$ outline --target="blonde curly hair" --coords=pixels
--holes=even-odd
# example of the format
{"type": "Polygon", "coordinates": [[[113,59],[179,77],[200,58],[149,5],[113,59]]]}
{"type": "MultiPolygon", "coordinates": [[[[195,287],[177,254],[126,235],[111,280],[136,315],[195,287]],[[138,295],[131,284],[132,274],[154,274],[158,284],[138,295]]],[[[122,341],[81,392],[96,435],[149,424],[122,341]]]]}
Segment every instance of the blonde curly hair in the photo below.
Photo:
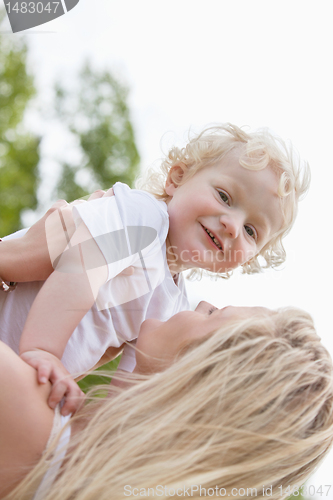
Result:
{"type": "MultiPolygon", "coordinates": [[[[287,145],[281,138],[275,135],[266,128],[259,129],[254,132],[246,132],[235,125],[229,123],[206,128],[200,133],[189,139],[188,144],[183,148],[173,147],[161,164],[159,171],[150,168],[137,182],[136,187],[148,191],[158,199],[165,201],[169,198],[165,190],[165,185],[168,175],[175,185],[182,185],[201,169],[218,164],[232,150],[239,148],[240,153],[239,162],[244,168],[252,170],[261,170],[267,167],[271,168],[279,175],[279,185],[278,194],[281,200],[281,206],[284,219],[284,225],[261,250],[258,255],[242,265],[243,272],[249,274],[260,272],[264,268],[275,268],[285,261],[286,253],[282,243],[283,238],[291,230],[297,214],[298,202],[308,189],[310,181],[310,170],[307,162],[301,162],[291,145],[287,145]],[[173,173],[173,167],[180,165],[184,173],[181,179],[173,173]],[[263,266],[259,260],[259,255],[264,259],[263,266]]],[[[203,273],[212,276],[217,275],[201,269],[193,269],[187,278],[201,277],[203,273]]],[[[224,277],[229,277],[231,272],[218,275],[224,277]]]]}

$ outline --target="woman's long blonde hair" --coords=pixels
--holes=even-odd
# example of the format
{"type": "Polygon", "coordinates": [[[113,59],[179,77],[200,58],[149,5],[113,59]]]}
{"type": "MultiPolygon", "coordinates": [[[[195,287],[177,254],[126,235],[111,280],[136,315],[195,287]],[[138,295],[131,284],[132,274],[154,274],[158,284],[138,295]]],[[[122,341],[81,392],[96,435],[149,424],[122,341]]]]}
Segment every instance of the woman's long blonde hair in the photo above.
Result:
{"type": "MultiPolygon", "coordinates": [[[[252,132],[248,132],[230,123],[205,128],[202,132],[189,138],[187,145],[182,148],[172,147],[162,162],[158,170],[151,168],[137,181],[137,187],[151,193],[158,199],[167,201],[168,196],[165,190],[165,183],[169,175],[175,185],[182,185],[201,169],[218,164],[224,159],[226,155],[237,147],[239,151],[239,163],[245,168],[251,170],[261,170],[268,167],[272,168],[277,174],[279,179],[279,187],[278,191],[281,201],[281,207],[284,218],[283,226],[279,232],[275,234],[259,253],[264,263],[259,262],[258,255],[241,266],[244,273],[250,274],[258,272],[267,267],[277,267],[285,261],[286,254],[282,241],[293,225],[297,214],[298,202],[308,190],[310,181],[310,171],[307,162],[302,162],[293,148],[266,128],[262,128],[252,132]],[[179,182],[179,175],[173,174],[174,166],[181,166],[184,173],[179,182]]],[[[187,278],[200,277],[204,274],[218,276],[202,269],[192,269],[187,278]]],[[[220,273],[220,277],[230,277],[232,270],[224,274],[220,273]]]]}
{"type": "MultiPolygon", "coordinates": [[[[141,381],[110,399],[91,403],[75,419],[84,419],[90,412],[93,416],[81,433],[74,437],[68,460],[63,466],[62,471],[44,500],[118,500],[135,493],[140,498],[166,498],[179,488],[178,493],[190,492],[193,499],[206,495],[214,498],[223,496],[224,491],[235,499],[243,498],[245,490],[249,496],[263,497],[263,488],[271,488],[271,499],[287,497],[286,487],[303,484],[330,448],[333,438],[333,403],[332,362],[315,331],[311,317],[299,309],[284,309],[267,316],[259,316],[222,327],[207,338],[185,346],[178,360],[164,372],[144,377],[141,381]]],[[[24,499],[33,481],[46,471],[43,459],[38,466],[9,498],[24,499]]]]}

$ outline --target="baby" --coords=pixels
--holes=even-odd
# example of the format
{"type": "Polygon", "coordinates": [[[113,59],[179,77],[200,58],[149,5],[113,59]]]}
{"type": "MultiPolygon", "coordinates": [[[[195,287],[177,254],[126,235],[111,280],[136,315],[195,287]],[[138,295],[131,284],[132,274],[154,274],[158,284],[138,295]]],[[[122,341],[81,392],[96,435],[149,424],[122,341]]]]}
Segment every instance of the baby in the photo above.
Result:
{"type": "MultiPolygon", "coordinates": [[[[307,163],[301,168],[283,142],[264,129],[250,134],[231,124],[207,129],[189,141],[184,149],[173,148],[162,164],[162,172],[149,174],[140,192],[118,182],[114,187],[114,196],[105,197],[86,203],[77,204],[52,213],[45,221],[46,242],[32,249],[29,231],[20,238],[3,241],[0,245],[0,275],[4,281],[19,281],[15,290],[7,294],[0,292],[1,321],[0,338],[20,354],[23,359],[37,369],[39,381],[43,383],[48,379],[54,384],[49,403],[53,408],[65,394],[66,400],[61,413],[66,414],[76,408],[77,386],[67,373],[78,375],[93,367],[110,348],[118,348],[136,338],[141,324],[148,317],[164,321],[176,313],[189,308],[182,274],[183,270],[192,270],[191,275],[206,272],[227,276],[240,265],[245,273],[261,271],[260,256],[266,267],[275,267],[286,259],[281,240],[294,223],[299,197],[308,189],[309,173],[307,163]],[[129,265],[134,269],[131,277],[121,274],[129,265]],[[48,275],[45,283],[36,281],[48,275]]],[[[135,367],[135,359],[131,350],[123,356],[121,368],[130,371],[135,367]]]]}

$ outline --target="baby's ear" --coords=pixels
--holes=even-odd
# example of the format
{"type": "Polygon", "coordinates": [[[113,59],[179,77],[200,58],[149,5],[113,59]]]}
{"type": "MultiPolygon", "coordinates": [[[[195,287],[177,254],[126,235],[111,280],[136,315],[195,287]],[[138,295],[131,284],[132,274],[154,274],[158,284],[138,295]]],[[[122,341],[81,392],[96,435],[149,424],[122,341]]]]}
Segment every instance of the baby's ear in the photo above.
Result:
{"type": "Polygon", "coordinates": [[[183,165],[179,164],[180,165],[175,165],[169,170],[167,178],[165,185],[165,190],[168,195],[172,197],[173,196],[175,191],[181,182],[184,175],[185,170],[183,165]]]}

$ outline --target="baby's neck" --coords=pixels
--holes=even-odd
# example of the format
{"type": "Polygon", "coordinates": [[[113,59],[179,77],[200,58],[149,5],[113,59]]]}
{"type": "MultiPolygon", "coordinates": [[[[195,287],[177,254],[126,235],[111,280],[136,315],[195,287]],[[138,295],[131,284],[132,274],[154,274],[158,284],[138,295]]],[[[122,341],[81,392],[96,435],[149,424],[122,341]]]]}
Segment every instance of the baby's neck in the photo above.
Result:
{"type": "Polygon", "coordinates": [[[166,240],[166,254],[169,270],[176,284],[177,284],[178,278],[179,273],[183,270],[181,265],[177,262],[177,257],[174,253],[172,249],[172,245],[170,243],[168,237],[166,240]]]}

